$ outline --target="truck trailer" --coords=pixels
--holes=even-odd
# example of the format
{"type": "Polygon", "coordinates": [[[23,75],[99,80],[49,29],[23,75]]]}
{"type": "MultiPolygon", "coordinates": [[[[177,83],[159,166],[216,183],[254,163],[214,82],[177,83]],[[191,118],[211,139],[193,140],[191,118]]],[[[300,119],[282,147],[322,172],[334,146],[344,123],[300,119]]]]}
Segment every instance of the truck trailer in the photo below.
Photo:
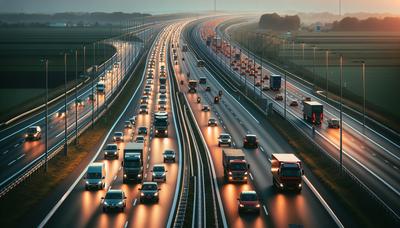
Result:
{"type": "Polygon", "coordinates": [[[158,112],[154,113],[154,127],[155,131],[154,133],[155,137],[168,137],[168,113],[163,111],[164,112],[158,112]]]}
{"type": "Polygon", "coordinates": [[[279,91],[281,87],[281,76],[279,75],[272,74],[274,75],[270,75],[269,81],[270,87],[271,90],[275,91],[279,91]]]}
{"type": "Polygon", "coordinates": [[[227,148],[222,150],[223,155],[223,159],[224,175],[226,181],[231,182],[247,182],[248,178],[248,174],[249,166],[245,158],[245,156],[242,150],[240,149],[235,149],[227,148]]]}
{"type": "Polygon", "coordinates": [[[315,125],[319,125],[322,123],[323,119],[323,105],[318,102],[314,101],[303,101],[303,119],[315,125]]]}
{"type": "Polygon", "coordinates": [[[132,142],[134,143],[127,143],[125,148],[124,151],[122,164],[123,170],[123,183],[126,183],[128,181],[138,181],[138,182],[142,181],[143,177],[143,157],[144,143],[138,143],[132,142]]]}
{"type": "Polygon", "coordinates": [[[305,175],[303,170],[301,161],[293,154],[278,154],[274,153],[272,155],[271,168],[271,172],[273,177],[273,183],[277,190],[283,190],[287,189],[290,190],[294,190],[300,192],[302,188],[302,175],[305,175]]]}

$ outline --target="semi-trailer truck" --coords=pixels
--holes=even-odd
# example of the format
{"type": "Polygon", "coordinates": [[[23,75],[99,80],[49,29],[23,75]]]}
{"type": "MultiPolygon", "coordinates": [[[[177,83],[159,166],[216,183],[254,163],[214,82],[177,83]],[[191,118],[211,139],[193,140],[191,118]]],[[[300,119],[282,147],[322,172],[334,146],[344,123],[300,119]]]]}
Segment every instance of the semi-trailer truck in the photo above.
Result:
{"type": "Polygon", "coordinates": [[[168,113],[164,111],[162,112],[158,112],[154,113],[154,121],[155,137],[168,137],[168,113]]]}
{"type": "Polygon", "coordinates": [[[318,102],[314,101],[303,101],[303,119],[315,125],[319,125],[322,123],[323,119],[323,105],[318,102]]]}
{"type": "Polygon", "coordinates": [[[301,161],[293,154],[277,154],[272,154],[271,167],[271,172],[273,177],[273,183],[277,190],[286,190],[284,189],[294,190],[300,192],[302,188],[302,175],[305,175],[303,170],[301,161]]]}
{"type": "Polygon", "coordinates": [[[248,178],[248,174],[249,166],[246,160],[245,161],[245,156],[242,150],[240,149],[235,149],[227,148],[222,151],[223,155],[223,159],[224,175],[226,181],[231,182],[247,182],[248,178]]]}
{"type": "Polygon", "coordinates": [[[143,177],[143,157],[144,143],[138,143],[132,142],[134,143],[127,143],[125,148],[124,151],[122,164],[123,170],[123,183],[126,183],[128,181],[142,181],[143,177]]]}
{"type": "Polygon", "coordinates": [[[281,87],[281,76],[279,75],[272,74],[274,75],[270,75],[269,84],[270,85],[270,89],[275,91],[279,91],[281,87]]]}

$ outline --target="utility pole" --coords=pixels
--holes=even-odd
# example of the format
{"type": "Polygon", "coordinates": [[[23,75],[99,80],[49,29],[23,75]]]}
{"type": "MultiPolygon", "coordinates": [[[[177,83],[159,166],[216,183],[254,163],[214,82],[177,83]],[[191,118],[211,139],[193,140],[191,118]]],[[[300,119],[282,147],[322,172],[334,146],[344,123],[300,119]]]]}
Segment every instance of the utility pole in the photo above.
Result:
{"type": "Polygon", "coordinates": [[[75,53],[75,145],[79,144],[78,143],[78,108],[78,73],[78,66],[77,68],[78,62],[78,51],[76,48],[75,53]]]}
{"type": "Polygon", "coordinates": [[[343,106],[342,102],[342,90],[343,72],[343,57],[344,56],[340,55],[340,169],[341,173],[343,169],[342,155],[343,151],[342,144],[343,132],[342,115],[342,111],[343,106]]]}
{"type": "Polygon", "coordinates": [[[47,173],[48,169],[48,99],[49,101],[48,94],[48,59],[45,59],[45,80],[46,94],[45,113],[45,170],[47,173]]]}
{"type": "Polygon", "coordinates": [[[95,68],[95,43],[93,43],[93,59],[92,76],[92,95],[91,93],[92,97],[92,112],[91,116],[92,128],[94,127],[94,104],[95,100],[94,95],[94,84],[95,68]]]}
{"type": "Polygon", "coordinates": [[[65,51],[64,56],[64,72],[65,86],[64,103],[64,114],[65,112],[64,119],[64,125],[65,129],[64,130],[64,155],[67,156],[68,150],[67,146],[68,146],[67,138],[68,134],[67,121],[67,54],[65,51]]]}
{"type": "Polygon", "coordinates": [[[284,81],[285,79],[284,86],[284,117],[286,120],[286,114],[287,98],[287,79],[286,75],[287,75],[285,71],[284,73],[284,81]]]}
{"type": "Polygon", "coordinates": [[[316,90],[316,79],[315,64],[316,50],[316,46],[314,46],[313,49],[313,75],[314,83],[313,81],[314,91],[316,90]]]}
{"type": "Polygon", "coordinates": [[[325,51],[326,59],[326,100],[328,100],[328,79],[329,63],[329,50],[327,50],[325,51]]]}

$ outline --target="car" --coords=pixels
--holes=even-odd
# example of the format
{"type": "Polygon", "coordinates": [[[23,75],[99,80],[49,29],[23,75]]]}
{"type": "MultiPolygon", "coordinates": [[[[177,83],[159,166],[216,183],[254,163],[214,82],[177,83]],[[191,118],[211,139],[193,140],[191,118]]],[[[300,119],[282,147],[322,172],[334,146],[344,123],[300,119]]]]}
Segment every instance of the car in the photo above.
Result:
{"type": "Polygon", "coordinates": [[[40,140],[42,135],[42,132],[40,126],[33,126],[29,127],[26,131],[25,136],[24,134],[25,138],[25,140],[29,141],[32,140],[32,141],[35,140],[40,140]]]}
{"type": "Polygon", "coordinates": [[[159,99],[158,101],[158,105],[159,107],[162,106],[166,106],[167,102],[166,99],[159,99]]]}
{"type": "Polygon", "coordinates": [[[262,86],[261,85],[261,82],[256,82],[255,86],[258,87],[262,86]]]}
{"type": "Polygon", "coordinates": [[[298,102],[295,100],[293,100],[288,104],[293,107],[297,107],[298,106],[298,102]]]}
{"type": "Polygon", "coordinates": [[[158,100],[159,98],[160,100],[163,99],[167,99],[167,95],[165,94],[159,94],[158,100]]]}
{"type": "Polygon", "coordinates": [[[166,105],[162,105],[162,104],[158,106],[158,111],[166,111],[166,105]]]}
{"type": "Polygon", "coordinates": [[[132,129],[133,127],[132,123],[130,123],[132,122],[128,120],[124,122],[124,128],[132,129]]]}
{"type": "Polygon", "coordinates": [[[278,94],[274,96],[276,97],[274,99],[278,101],[282,101],[283,99],[283,95],[282,94],[278,94]]]}
{"type": "Polygon", "coordinates": [[[164,94],[166,93],[166,86],[164,85],[160,85],[159,89],[159,93],[164,94]]]}
{"type": "Polygon", "coordinates": [[[121,212],[123,212],[126,206],[126,200],[127,198],[125,194],[122,190],[113,189],[109,189],[104,197],[101,197],[102,201],[103,199],[102,205],[103,207],[102,208],[103,212],[106,212],[110,210],[118,210],[121,212]]]}
{"type": "Polygon", "coordinates": [[[270,89],[266,86],[261,89],[264,91],[268,91],[270,89]]]}
{"type": "Polygon", "coordinates": [[[205,91],[210,92],[211,92],[211,87],[210,86],[206,86],[205,91]]]}
{"type": "Polygon", "coordinates": [[[93,189],[93,188],[99,190],[105,188],[105,181],[106,173],[105,164],[102,162],[93,162],[88,166],[85,177],[83,178],[85,181],[85,188],[86,190],[93,189]]]}
{"type": "Polygon", "coordinates": [[[85,104],[83,100],[78,98],[78,99],[75,100],[75,105],[79,107],[84,107],[85,104]]]}
{"type": "Polygon", "coordinates": [[[142,135],[138,135],[135,140],[136,143],[145,143],[145,137],[142,135]]]}
{"type": "Polygon", "coordinates": [[[133,126],[136,124],[136,116],[134,116],[129,119],[129,120],[133,126]]]}
{"type": "Polygon", "coordinates": [[[217,126],[218,124],[216,119],[214,118],[209,118],[208,122],[208,126],[217,126]]]}
{"type": "Polygon", "coordinates": [[[151,79],[147,79],[146,82],[146,84],[151,85],[153,84],[153,80],[151,79]]]}
{"type": "Polygon", "coordinates": [[[158,186],[157,182],[143,182],[142,186],[138,189],[140,192],[140,202],[142,203],[151,201],[156,202],[160,201],[159,200],[159,191],[161,190],[158,186]]]}
{"type": "Polygon", "coordinates": [[[67,113],[63,110],[59,110],[56,114],[56,117],[59,118],[64,118],[66,114],[67,113]]]}
{"type": "Polygon", "coordinates": [[[145,88],[144,91],[144,95],[151,95],[151,89],[149,88],[145,88]]]}
{"type": "Polygon", "coordinates": [[[144,88],[148,89],[152,89],[152,86],[149,84],[148,84],[144,86],[146,87],[144,88]]]}
{"type": "Polygon", "coordinates": [[[148,114],[148,108],[146,104],[142,104],[141,106],[140,104],[139,110],[139,114],[148,114]]]}
{"type": "Polygon", "coordinates": [[[210,109],[208,105],[203,105],[202,109],[201,110],[205,112],[211,111],[210,110],[210,109]]]}
{"type": "Polygon", "coordinates": [[[141,98],[141,99],[140,103],[143,104],[148,104],[149,102],[149,97],[147,95],[143,95],[141,98]]]}
{"type": "Polygon", "coordinates": [[[113,158],[118,159],[119,157],[118,153],[119,149],[117,144],[107,144],[107,145],[104,149],[104,157],[105,159],[109,158],[113,158]]]}
{"type": "Polygon", "coordinates": [[[151,169],[152,175],[152,181],[155,182],[165,182],[166,180],[166,173],[167,171],[164,164],[156,164],[155,166],[154,164],[152,171],[151,169]]]}
{"type": "Polygon", "coordinates": [[[220,96],[215,96],[214,99],[214,104],[218,104],[220,100],[220,96]]]}
{"type": "MultiPolygon", "coordinates": [[[[153,77],[154,77],[152,72],[149,72],[147,76],[147,79],[153,79],[153,77]]],[[[151,66],[151,68],[152,68],[152,67],[151,66]]]]}
{"type": "Polygon", "coordinates": [[[168,161],[175,162],[175,160],[176,154],[174,150],[170,149],[166,149],[165,151],[164,149],[163,156],[163,160],[165,164],[168,161]]]}
{"type": "Polygon", "coordinates": [[[142,126],[138,128],[138,134],[141,135],[147,135],[147,127],[142,126]]]}
{"type": "Polygon", "coordinates": [[[239,196],[238,201],[238,209],[239,213],[248,212],[252,212],[259,213],[260,211],[260,203],[256,192],[254,191],[242,191],[239,196]]]}
{"type": "Polygon", "coordinates": [[[340,123],[339,119],[329,119],[327,120],[328,126],[328,128],[336,128],[336,129],[340,128],[340,123]]]}
{"type": "Polygon", "coordinates": [[[232,142],[232,138],[231,138],[230,134],[226,133],[221,133],[218,138],[218,147],[220,147],[222,145],[228,145],[230,147],[232,142]]]}
{"type": "Polygon", "coordinates": [[[115,132],[113,138],[114,142],[118,142],[119,141],[123,142],[124,140],[124,136],[123,132],[115,132]]]}
{"type": "Polygon", "coordinates": [[[246,148],[256,148],[258,147],[258,143],[257,136],[253,134],[246,134],[244,138],[243,139],[243,147],[246,148]]]}

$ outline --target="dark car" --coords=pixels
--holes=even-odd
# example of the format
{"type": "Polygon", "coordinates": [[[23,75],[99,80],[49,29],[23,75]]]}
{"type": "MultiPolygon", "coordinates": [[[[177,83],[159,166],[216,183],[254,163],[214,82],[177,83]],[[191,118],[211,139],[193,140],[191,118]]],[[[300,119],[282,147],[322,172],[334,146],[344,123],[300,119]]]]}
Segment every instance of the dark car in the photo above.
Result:
{"type": "Polygon", "coordinates": [[[121,190],[117,190],[112,189],[108,190],[105,196],[106,197],[102,197],[103,203],[102,201],[103,208],[103,212],[106,212],[110,210],[118,210],[122,212],[126,206],[126,198],[125,193],[121,190]]]}
{"type": "Polygon", "coordinates": [[[141,135],[147,135],[147,127],[141,126],[143,127],[139,127],[138,130],[138,134],[141,135]]]}
{"type": "Polygon", "coordinates": [[[141,185],[143,186],[137,190],[140,190],[140,202],[158,202],[159,200],[159,191],[162,189],[158,188],[158,184],[155,182],[145,182],[141,185]]]}
{"type": "Polygon", "coordinates": [[[246,148],[256,148],[258,147],[258,143],[257,136],[253,134],[248,134],[244,137],[243,142],[243,147],[246,148]]]}
{"type": "Polygon", "coordinates": [[[208,122],[208,126],[217,126],[218,124],[216,119],[214,118],[209,118],[208,122]]]}
{"type": "Polygon", "coordinates": [[[255,191],[242,191],[238,199],[238,209],[239,213],[248,212],[254,212],[259,213],[260,209],[260,203],[258,199],[258,197],[255,191]]]}
{"type": "Polygon", "coordinates": [[[40,126],[32,126],[28,128],[26,133],[25,136],[25,140],[40,140],[42,135],[41,133],[41,129],[40,126]]]}
{"type": "Polygon", "coordinates": [[[105,159],[109,158],[113,158],[118,159],[119,156],[118,153],[119,150],[117,144],[107,144],[107,145],[104,150],[104,157],[105,159]]]}
{"type": "Polygon", "coordinates": [[[174,151],[170,149],[166,149],[163,153],[163,159],[164,163],[168,162],[166,161],[175,162],[175,159],[176,155],[175,151],[174,151]]]}

